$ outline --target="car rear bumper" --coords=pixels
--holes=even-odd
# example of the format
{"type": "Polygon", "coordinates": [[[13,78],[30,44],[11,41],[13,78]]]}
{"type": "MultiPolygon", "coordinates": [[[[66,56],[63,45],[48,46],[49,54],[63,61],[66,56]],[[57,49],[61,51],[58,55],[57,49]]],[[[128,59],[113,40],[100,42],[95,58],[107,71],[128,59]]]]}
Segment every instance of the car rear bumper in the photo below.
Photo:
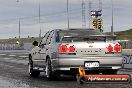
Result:
{"type": "MultiPolygon", "coordinates": [[[[77,58],[73,57],[75,58],[70,57],[72,58],[67,57],[69,58],[60,58],[52,59],[52,64],[53,70],[70,70],[75,68],[75,69],[79,67],[80,66],[84,67],[84,62],[87,61],[99,61],[100,65],[98,68],[99,69],[120,69],[122,65],[122,57],[89,57],[77,58]]],[[[93,69],[89,69],[87,70],[91,70],[93,69]]]]}

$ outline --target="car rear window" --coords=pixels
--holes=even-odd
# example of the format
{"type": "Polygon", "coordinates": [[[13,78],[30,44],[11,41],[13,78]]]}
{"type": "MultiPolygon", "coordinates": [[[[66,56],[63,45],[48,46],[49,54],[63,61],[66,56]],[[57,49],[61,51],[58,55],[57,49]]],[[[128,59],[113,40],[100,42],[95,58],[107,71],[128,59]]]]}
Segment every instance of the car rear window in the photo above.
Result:
{"type": "Polygon", "coordinates": [[[59,36],[79,36],[92,35],[102,35],[102,33],[96,30],[62,30],[58,32],[59,36]]]}
{"type": "Polygon", "coordinates": [[[63,37],[61,41],[66,42],[76,42],[80,41],[78,42],[83,41],[106,41],[106,38],[104,37],[100,37],[96,36],[98,37],[93,36],[81,37],[75,36],[77,37],[63,37]]]}
{"type": "Polygon", "coordinates": [[[96,30],[60,30],[62,31],[58,31],[57,34],[56,40],[59,42],[60,41],[89,41],[87,40],[92,41],[103,41],[106,39],[103,37],[96,37],[98,36],[95,37],[94,35],[98,35],[99,36],[104,35],[102,33],[96,30]]]}

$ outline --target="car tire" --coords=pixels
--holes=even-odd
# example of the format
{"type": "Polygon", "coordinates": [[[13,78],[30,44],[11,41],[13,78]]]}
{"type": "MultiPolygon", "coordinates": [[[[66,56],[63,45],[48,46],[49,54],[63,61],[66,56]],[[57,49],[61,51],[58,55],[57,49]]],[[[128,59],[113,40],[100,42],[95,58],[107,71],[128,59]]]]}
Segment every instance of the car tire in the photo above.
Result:
{"type": "Polygon", "coordinates": [[[102,74],[117,74],[118,70],[106,70],[102,72],[104,73],[102,74]]]}
{"type": "Polygon", "coordinates": [[[38,77],[40,75],[40,71],[36,70],[33,69],[33,64],[32,57],[30,55],[29,58],[28,70],[30,77],[38,77]]]}
{"type": "Polygon", "coordinates": [[[46,78],[50,81],[54,80],[58,80],[60,75],[59,74],[58,72],[54,71],[52,71],[52,68],[50,59],[47,59],[46,64],[46,71],[45,69],[46,74],[46,78]]]}
{"type": "Polygon", "coordinates": [[[51,63],[50,59],[47,59],[46,64],[45,73],[46,71],[46,77],[48,80],[52,80],[53,78],[52,70],[51,63]]]}
{"type": "Polygon", "coordinates": [[[117,74],[118,70],[113,70],[112,69],[111,74],[117,74]]]}

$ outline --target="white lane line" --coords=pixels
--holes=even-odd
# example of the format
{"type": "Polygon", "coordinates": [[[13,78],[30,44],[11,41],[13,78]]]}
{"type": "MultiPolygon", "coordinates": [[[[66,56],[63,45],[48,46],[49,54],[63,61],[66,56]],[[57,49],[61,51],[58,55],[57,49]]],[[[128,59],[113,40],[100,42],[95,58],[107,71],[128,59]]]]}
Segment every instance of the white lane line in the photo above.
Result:
{"type": "Polygon", "coordinates": [[[7,55],[11,57],[17,56],[15,55],[7,55]]]}
{"type": "Polygon", "coordinates": [[[7,54],[5,54],[0,54],[0,56],[3,56],[7,54]]]}
{"type": "Polygon", "coordinates": [[[27,58],[29,56],[18,56],[22,58],[27,58]]]}
{"type": "Polygon", "coordinates": [[[3,58],[6,60],[12,59],[10,58],[3,58]]]}

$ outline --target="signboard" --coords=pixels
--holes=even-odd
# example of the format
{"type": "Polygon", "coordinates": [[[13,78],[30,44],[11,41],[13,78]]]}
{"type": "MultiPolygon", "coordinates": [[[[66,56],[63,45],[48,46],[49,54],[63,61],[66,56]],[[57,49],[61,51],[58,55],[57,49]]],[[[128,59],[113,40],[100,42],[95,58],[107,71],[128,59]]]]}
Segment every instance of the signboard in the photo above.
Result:
{"type": "Polygon", "coordinates": [[[132,70],[132,54],[123,54],[123,61],[122,62],[123,68],[131,68],[132,70]]]}

